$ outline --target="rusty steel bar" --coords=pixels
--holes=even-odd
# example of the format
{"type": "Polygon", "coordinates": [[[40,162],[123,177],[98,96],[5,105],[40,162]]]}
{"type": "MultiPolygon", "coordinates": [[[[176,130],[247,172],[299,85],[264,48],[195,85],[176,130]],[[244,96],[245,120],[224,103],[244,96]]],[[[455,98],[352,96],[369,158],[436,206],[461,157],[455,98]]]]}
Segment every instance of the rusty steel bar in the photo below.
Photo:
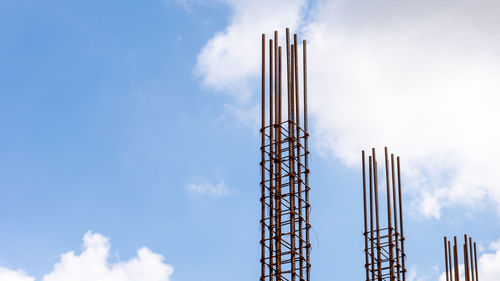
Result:
{"type": "Polygon", "coordinates": [[[471,281],[475,281],[474,270],[473,252],[472,245],[472,239],[473,238],[469,237],[469,249],[470,265],[471,277],[471,281]]]}
{"type": "Polygon", "coordinates": [[[459,265],[458,261],[457,244],[457,239],[455,235],[454,237],[454,243],[453,247],[454,261],[455,279],[455,281],[459,281],[459,265]]]}
{"type": "Polygon", "coordinates": [[[449,274],[450,276],[450,281],[453,281],[454,280],[453,276],[452,263],[452,256],[451,243],[448,239],[448,258],[450,270],[449,274]]]}
{"type": "Polygon", "coordinates": [[[275,248],[274,267],[275,277],[277,281],[281,280],[280,276],[281,272],[281,241],[280,243],[281,235],[281,160],[281,141],[282,137],[281,132],[281,112],[282,108],[281,99],[281,55],[280,57],[281,49],[279,46],[276,51],[277,59],[277,69],[276,76],[277,92],[275,93],[276,105],[275,143],[276,147],[275,154],[275,174],[274,181],[275,179],[274,194],[275,195],[274,202],[275,207],[274,214],[275,221],[274,240],[275,248]]]}
{"type": "Polygon", "coordinates": [[[477,259],[476,248],[476,244],[474,241],[474,253],[475,267],[476,281],[478,281],[478,266],[477,259]]]}
{"type": "Polygon", "coordinates": [[[403,281],[407,280],[406,279],[406,272],[405,261],[406,257],[404,245],[405,243],[405,239],[403,229],[403,216],[402,201],[401,182],[400,161],[400,157],[398,156],[396,157],[397,161],[397,171],[398,183],[399,211],[400,225],[399,223],[400,229],[401,244],[402,262],[402,271],[403,281]]]}
{"type": "Polygon", "coordinates": [[[307,80],[307,44],[306,40],[303,40],[303,77],[304,109],[304,135],[305,157],[305,196],[306,208],[305,212],[306,218],[306,267],[306,281],[310,280],[311,265],[310,256],[311,249],[310,238],[310,230],[311,226],[309,222],[310,215],[309,192],[310,188],[309,181],[309,176],[310,172],[308,162],[309,164],[309,157],[308,140],[309,136],[308,125],[308,100],[307,93],[308,95],[307,80]]]}
{"type": "Polygon", "coordinates": [[[444,260],[446,271],[446,281],[451,281],[449,277],[448,276],[448,259],[447,255],[448,251],[446,243],[447,243],[446,239],[446,235],[444,238],[444,251],[445,255],[444,256],[444,260]]]}
{"type": "MultiPolygon", "coordinates": [[[[295,80],[295,96],[296,114],[295,112],[296,119],[297,133],[297,137],[300,141],[300,131],[299,132],[300,124],[300,111],[299,104],[300,106],[299,99],[299,81],[298,70],[299,72],[298,63],[298,59],[299,61],[298,54],[298,41],[297,34],[294,34],[294,47],[295,45],[294,52],[295,59],[294,62],[295,62],[294,66],[295,80]]],[[[300,144],[299,140],[298,144],[300,144]]]]}
{"type": "Polygon", "coordinates": [[[291,87],[290,88],[291,82],[290,61],[290,37],[289,30],[290,29],[286,28],[286,63],[287,71],[286,69],[287,79],[287,94],[288,114],[288,118],[289,124],[291,120],[292,122],[292,115],[291,111],[292,111],[291,87]]]}
{"type": "Polygon", "coordinates": [[[394,281],[395,277],[394,272],[394,264],[393,247],[394,247],[393,243],[392,230],[393,232],[392,225],[391,202],[390,180],[389,177],[389,169],[388,150],[386,146],[384,149],[385,158],[386,192],[387,202],[388,224],[389,246],[389,253],[390,281],[394,281]]]}
{"type": "Polygon", "coordinates": [[[266,135],[265,129],[266,125],[265,114],[265,99],[266,95],[265,88],[265,45],[266,41],[265,34],[262,34],[262,82],[262,105],[261,112],[262,110],[261,123],[262,121],[261,128],[261,180],[261,242],[260,240],[261,248],[261,275],[260,280],[264,281],[266,273],[265,270],[265,261],[266,247],[265,242],[266,237],[265,235],[266,221],[265,211],[266,207],[265,200],[266,196],[265,177],[265,158],[265,133],[266,135]]]}
{"type": "Polygon", "coordinates": [[[366,191],[366,181],[365,160],[365,152],[363,149],[362,154],[362,175],[363,191],[363,195],[364,217],[364,227],[365,249],[365,265],[366,281],[369,281],[369,257],[368,250],[369,252],[368,243],[368,233],[367,216],[367,212],[366,191]]]}
{"type": "Polygon", "coordinates": [[[395,243],[395,249],[397,272],[397,280],[400,280],[401,271],[400,270],[400,253],[399,240],[398,227],[398,223],[397,216],[398,218],[397,205],[396,187],[395,174],[395,167],[394,154],[391,154],[391,169],[392,187],[393,203],[394,217],[394,221],[395,243]]]}
{"type": "Polygon", "coordinates": [[[291,122],[289,122],[292,129],[293,129],[293,133],[290,134],[291,138],[295,138],[295,133],[296,125],[295,127],[296,122],[295,117],[296,119],[295,112],[296,108],[295,103],[295,66],[294,68],[295,61],[294,50],[294,46],[295,45],[291,44],[290,49],[290,65],[291,63],[290,70],[290,102],[289,100],[290,106],[290,113],[291,117],[289,118],[291,122]]]}
{"type": "Polygon", "coordinates": [[[276,76],[275,81],[275,94],[276,98],[275,99],[276,113],[275,122],[273,125],[277,128],[276,124],[279,124],[278,121],[278,94],[277,94],[279,90],[279,77],[278,79],[279,72],[279,68],[278,70],[279,65],[278,61],[279,59],[278,50],[279,52],[278,45],[278,31],[274,31],[274,60],[275,58],[274,65],[274,72],[276,76]]]}
{"type": "Polygon", "coordinates": [[[281,197],[282,189],[281,166],[282,162],[281,155],[281,141],[282,137],[281,132],[282,106],[282,51],[280,46],[278,49],[278,79],[279,83],[278,100],[279,115],[278,116],[278,152],[278,174],[277,176],[278,184],[276,187],[277,198],[276,207],[276,244],[276,249],[277,253],[276,258],[276,281],[282,281],[281,272],[281,237],[282,233],[281,232],[281,197]]]}
{"type": "Polygon", "coordinates": [[[470,281],[469,276],[469,272],[467,252],[467,245],[465,244],[463,245],[464,261],[464,277],[465,281],[470,281]]]}
{"type": "MultiPolygon", "coordinates": [[[[291,280],[295,281],[296,274],[295,267],[296,250],[295,243],[296,238],[295,235],[295,191],[296,187],[295,182],[295,160],[294,155],[295,151],[294,146],[295,145],[294,132],[295,127],[293,124],[294,117],[293,102],[293,88],[289,86],[293,84],[292,77],[292,68],[288,66],[288,72],[287,76],[289,77],[288,88],[289,95],[288,98],[289,109],[288,126],[288,144],[289,180],[289,186],[290,230],[290,242],[291,276],[291,280]]],[[[288,65],[291,63],[290,61],[291,59],[293,63],[293,55],[291,58],[289,53],[286,61],[288,65]]],[[[289,33],[287,28],[287,40],[289,40],[289,33]]],[[[290,52],[290,48],[287,44],[288,51],[286,52],[290,52]]]]}
{"type": "Polygon", "coordinates": [[[468,252],[468,245],[467,236],[465,233],[464,238],[464,246],[463,244],[464,250],[464,265],[465,269],[464,274],[465,272],[465,279],[466,281],[470,281],[470,274],[468,252]]]}
{"type": "Polygon", "coordinates": [[[374,181],[375,204],[376,218],[376,225],[377,243],[376,247],[377,251],[377,258],[378,280],[382,281],[382,273],[381,254],[380,233],[379,213],[378,198],[378,179],[377,164],[376,157],[375,148],[372,148],[373,167],[374,181]]]}
{"type": "Polygon", "coordinates": [[[289,215],[289,238],[290,248],[289,250],[290,254],[291,280],[295,281],[295,256],[296,252],[295,245],[295,179],[295,175],[294,170],[295,166],[294,155],[295,150],[294,147],[295,140],[293,139],[294,133],[294,127],[293,122],[294,116],[292,108],[294,107],[293,102],[293,90],[290,86],[293,82],[290,64],[292,59],[290,52],[289,29],[286,29],[287,45],[287,89],[288,95],[287,99],[288,109],[287,125],[288,129],[288,137],[286,141],[288,142],[288,186],[289,188],[288,193],[289,215]]]}
{"type": "Polygon", "coordinates": [[[373,176],[372,169],[373,165],[372,163],[373,161],[371,156],[369,156],[369,177],[370,199],[370,241],[371,263],[371,280],[375,280],[375,251],[374,238],[373,219],[374,215],[373,214],[373,192],[374,194],[373,187],[373,176]]]}
{"type": "Polygon", "coordinates": [[[303,198],[302,193],[302,171],[301,140],[300,124],[299,93],[299,89],[298,66],[298,56],[297,47],[298,49],[297,40],[297,36],[295,33],[294,38],[294,51],[295,61],[294,69],[295,77],[295,90],[296,122],[296,144],[298,163],[297,167],[298,179],[297,183],[298,193],[298,205],[299,219],[298,223],[299,239],[299,276],[300,280],[304,280],[304,261],[303,257],[304,255],[303,248],[304,246],[303,241],[303,237],[302,226],[303,216],[302,212],[303,208],[302,202],[303,198]]]}
{"type": "MultiPolygon", "coordinates": [[[[273,127],[274,121],[273,105],[274,101],[273,93],[274,87],[273,78],[273,41],[274,40],[270,39],[269,44],[269,75],[270,79],[269,98],[269,121],[270,119],[269,126],[269,174],[274,176],[274,163],[275,159],[274,154],[274,135],[273,133],[275,128],[273,127]]],[[[269,185],[269,224],[268,228],[269,236],[269,264],[268,262],[269,280],[272,281],[273,279],[274,248],[273,240],[274,242],[274,225],[273,221],[274,213],[274,183],[270,176],[269,185]]]]}

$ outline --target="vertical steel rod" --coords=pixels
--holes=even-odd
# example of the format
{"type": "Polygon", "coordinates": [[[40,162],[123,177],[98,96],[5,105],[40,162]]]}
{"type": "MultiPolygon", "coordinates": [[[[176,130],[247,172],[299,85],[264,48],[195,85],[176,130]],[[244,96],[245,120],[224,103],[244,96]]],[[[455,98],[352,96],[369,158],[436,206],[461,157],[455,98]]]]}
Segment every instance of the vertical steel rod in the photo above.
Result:
{"type": "Polygon", "coordinates": [[[366,191],[366,181],[365,160],[365,152],[363,149],[362,154],[362,173],[363,191],[363,195],[364,223],[364,227],[365,249],[365,265],[366,281],[369,281],[369,271],[368,242],[368,235],[367,216],[367,212],[366,191]]]}
{"type": "Polygon", "coordinates": [[[394,230],[395,236],[394,234],[395,240],[395,257],[397,269],[397,279],[400,280],[400,274],[401,276],[400,267],[401,263],[400,262],[400,253],[399,240],[398,223],[397,200],[397,195],[395,175],[395,167],[394,154],[391,154],[391,164],[392,186],[393,203],[394,217],[394,230]]]}
{"type": "Polygon", "coordinates": [[[371,277],[373,281],[375,280],[375,252],[374,235],[373,220],[374,216],[373,211],[373,174],[372,169],[373,171],[373,161],[371,156],[369,156],[369,177],[370,199],[370,240],[371,262],[371,277]]]}
{"type": "Polygon", "coordinates": [[[400,230],[401,242],[402,262],[402,269],[403,267],[402,273],[403,277],[403,281],[405,281],[406,274],[405,259],[406,258],[404,245],[405,239],[403,229],[403,215],[402,202],[401,181],[400,162],[400,158],[399,156],[395,159],[397,159],[397,168],[398,186],[399,206],[400,230]]]}
{"type": "Polygon", "coordinates": [[[387,203],[388,225],[389,247],[389,258],[390,274],[390,278],[388,278],[392,281],[395,279],[394,270],[394,264],[393,249],[394,245],[393,242],[392,225],[391,202],[390,180],[389,175],[389,167],[388,152],[388,148],[386,147],[384,148],[385,160],[385,165],[386,191],[387,203]]]}
{"type": "Polygon", "coordinates": [[[457,244],[457,239],[455,235],[454,237],[454,243],[453,248],[454,260],[455,278],[456,281],[459,281],[459,266],[458,261],[457,244]]]}
{"type": "Polygon", "coordinates": [[[372,148],[373,165],[374,175],[374,183],[375,201],[376,221],[377,243],[376,247],[377,251],[377,259],[378,277],[378,281],[382,281],[382,267],[381,254],[380,233],[379,213],[378,198],[378,177],[376,156],[375,152],[375,148],[372,148]]]}
{"type": "Polygon", "coordinates": [[[448,262],[447,255],[447,239],[445,235],[444,240],[444,245],[445,257],[445,261],[446,277],[446,281],[450,281],[449,278],[448,262]]]}
{"type": "Polygon", "coordinates": [[[297,144],[300,145],[300,132],[299,127],[300,129],[300,124],[299,95],[299,81],[298,70],[299,72],[298,65],[298,59],[299,61],[298,54],[298,47],[299,49],[297,34],[295,34],[294,37],[294,44],[295,48],[294,49],[295,63],[294,67],[295,71],[294,70],[295,76],[295,100],[296,110],[295,117],[296,115],[297,135],[298,140],[297,144]]]}
{"type": "Polygon", "coordinates": [[[263,281],[265,277],[265,250],[266,246],[265,235],[266,224],[265,219],[265,196],[266,198],[265,189],[265,136],[266,132],[265,131],[265,96],[266,98],[265,89],[265,42],[266,44],[265,34],[262,34],[262,98],[262,114],[261,118],[262,123],[261,130],[261,190],[261,248],[261,275],[260,279],[263,281]]]}
{"type": "Polygon", "coordinates": [[[302,199],[303,201],[302,192],[302,167],[301,144],[301,131],[300,126],[299,103],[299,92],[298,69],[298,63],[297,40],[297,36],[295,33],[294,37],[295,55],[295,66],[294,64],[295,72],[295,90],[296,96],[295,100],[296,108],[296,144],[298,164],[297,166],[298,180],[297,184],[298,192],[298,206],[299,218],[298,222],[299,236],[299,258],[300,256],[299,265],[300,270],[299,273],[300,280],[304,280],[304,262],[303,255],[304,257],[303,248],[303,234],[302,230],[303,224],[303,208],[302,199]]]}
{"type": "Polygon", "coordinates": [[[286,50],[287,76],[287,92],[288,112],[288,121],[291,121],[292,114],[291,111],[292,106],[291,101],[292,103],[291,94],[291,89],[290,85],[291,83],[290,62],[290,37],[289,30],[290,29],[286,28],[286,50]]]}
{"type": "Polygon", "coordinates": [[[308,121],[307,84],[307,44],[306,40],[303,40],[303,76],[304,90],[303,88],[304,96],[304,130],[305,160],[305,178],[306,184],[305,188],[306,214],[306,241],[307,245],[306,252],[306,262],[307,266],[306,273],[306,281],[310,281],[310,273],[311,269],[310,254],[311,250],[310,237],[310,230],[311,226],[309,222],[310,211],[309,196],[309,192],[310,188],[309,183],[309,176],[310,172],[308,162],[309,164],[309,158],[308,139],[309,135],[308,126],[308,121]]]}
{"type": "Polygon", "coordinates": [[[450,279],[450,281],[452,281],[454,280],[453,275],[453,271],[452,266],[453,268],[452,259],[452,252],[451,243],[448,239],[448,258],[450,270],[449,269],[450,273],[449,271],[450,279]]]}
{"type": "Polygon", "coordinates": [[[474,274],[475,270],[474,269],[473,252],[472,245],[472,239],[473,238],[469,237],[469,255],[470,259],[471,281],[475,281],[474,274]]]}
{"type": "Polygon", "coordinates": [[[269,73],[270,78],[269,113],[269,148],[269,172],[270,176],[269,183],[269,238],[269,262],[268,266],[269,276],[270,281],[272,281],[274,272],[273,270],[274,260],[274,243],[274,221],[274,184],[273,180],[274,174],[274,163],[275,159],[274,152],[274,136],[273,131],[275,130],[274,123],[274,116],[273,107],[274,101],[273,92],[274,88],[273,79],[273,41],[274,40],[270,39],[269,44],[269,73]]]}
{"type": "Polygon", "coordinates": [[[276,205],[276,266],[276,280],[281,281],[282,279],[281,264],[282,260],[281,243],[282,236],[281,229],[281,203],[282,185],[281,168],[282,164],[281,149],[281,127],[282,95],[282,59],[281,46],[278,49],[278,79],[279,83],[278,98],[278,107],[279,111],[278,118],[278,160],[278,169],[277,176],[276,197],[277,198],[276,205]]]}
{"type": "Polygon", "coordinates": [[[476,244],[474,241],[474,253],[475,267],[476,281],[478,281],[478,270],[477,255],[476,248],[476,244]]]}
{"type": "Polygon", "coordinates": [[[464,265],[465,271],[464,269],[465,277],[465,281],[470,281],[469,263],[468,254],[468,246],[467,235],[464,235],[464,246],[463,244],[464,252],[464,265]]]}
{"type": "Polygon", "coordinates": [[[451,243],[449,239],[448,242],[448,263],[450,266],[450,281],[453,281],[453,265],[451,257],[451,243]]]}
{"type": "Polygon", "coordinates": [[[446,281],[451,281],[448,275],[449,275],[448,268],[448,253],[446,237],[445,235],[444,240],[444,261],[446,269],[446,281]]]}
{"type": "Polygon", "coordinates": [[[293,68],[290,67],[290,64],[293,63],[293,56],[288,55],[287,59],[288,71],[289,82],[288,85],[289,98],[288,102],[289,106],[288,131],[289,136],[288,139],[288,146],[289,177],[289,193],[290,215],[290,244],[291,274],[291,280],[295,281],[296,273],[296,266],[295,259],[296,261],[295,232],[295,159],[294,155],[295,151],[294,146],[295,142],[294,135],[295,126],[293,123],[294,119],[293,100],[293,87],[289,87],[293,84],[293,68]]]}

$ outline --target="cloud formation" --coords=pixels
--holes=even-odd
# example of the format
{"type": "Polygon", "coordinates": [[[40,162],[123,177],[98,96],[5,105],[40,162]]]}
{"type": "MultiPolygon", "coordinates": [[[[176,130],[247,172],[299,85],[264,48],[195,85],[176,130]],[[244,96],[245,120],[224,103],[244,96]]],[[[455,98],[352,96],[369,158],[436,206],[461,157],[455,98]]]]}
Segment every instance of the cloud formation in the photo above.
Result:
{"type": "Polygon", "coordinates": [[[479,265],[478,273],[480,274],[480,279],[486,281],[491,281],[498,280],[498,276],[500,276],[500,239],[489,246],[490,252],[483,254],[480,258],[478,263],[479,265]]]}
{"type": "Polygon", "coordinates": [[[230,23],[226,29],[214,35],[207,43],[199,54],[196,72],[201,76],[205,85],[227,93],[241,101],[247,99],[251,96],[252,76],[259,67],[259,60],[254,59],[260,56],[260,41],[254,38],[260,38],[261,32],[271,32],[276,28],[283,29],[287,27],[295,28],[299,22],[307,1],[303,0],[278,0],[274,1],[256,0],[251,1],[245,0],[223,0],[222,2],[227,4],[233,9],[233,15],[230,19],[230,23]]]}
{"type": "Polygon", "coordinates": [[[201,181],[203,182],[191,183],[189,184],[185,187],[187,191],[196,194],[203,195],[207,195],[214,198],[221,197],[229,195],[229,190],[226,186],[224,182],[220,182],[216,184],[211,183],[207,181],[201,181]]]}
{"type": "MultiPolygon", "coordinates": [[[[83,250],[81,254],[77,255],[72,251],[61,255],[61,260],[54,267],[53,271],[43,277],[42,281],[145,281],[169,281],[173,271],[173,266],[164,263],[161,255],[154,253],[146,247],[140,248],[137,252],[137,257],[133,258],[128,261],[111,264],[109,261],[110,249],[109,239],[97,233],[87,232],[83,239],[83,250]]],[[[0,281],[32,281],[36,280],[21,271],[14,271],[4,268],[0,268],[0,281]]]]}
{"type": "Polygon", "coordinates": [[[0,267],[0,281],[34,281],[34,278],[29,276],[21,270],[17,270],[17,271],[2,267],[0,267]]]}
{"type": "MultiPolygon", "coordinates": [[[[488,0],[471,1],[368,1],[364,0],[348,1],[332,0],[316,2],[304,18],[307,3],[296,1],[267,13],[254,0],[227,1],[233,8],[234,12],[228,26],[223,32],[215,34],[199,55],[198,68],[205,84],[234,96],[251,97],[252,86],[248,83],[258,79],[260,56],[260,33],[270,33],[270,28],[282,30],[284,26],[300,28],[309,45],[310,111],[313,115],[316,146],[349,166],[359,166],[360,150],[388,146],[402,157],[403,173],[407,191],[413,195],[413,210],[426,217],[440,218],[442,207],[458,204],[470,207],[477,206],[477,202],[493,201],[500,207],[500,176],[495,158],[500,157],[500,131],[495,129],[495,121],[500,119],[500,111],[496,108],[500,101],[500,54],[496,48],[500,43],[500,36],[495,29],[500,21],[493,11],[500,9],[500,2],[488,0]]],[[[259,93],[253,93],[255,101],[259,93]]]]}

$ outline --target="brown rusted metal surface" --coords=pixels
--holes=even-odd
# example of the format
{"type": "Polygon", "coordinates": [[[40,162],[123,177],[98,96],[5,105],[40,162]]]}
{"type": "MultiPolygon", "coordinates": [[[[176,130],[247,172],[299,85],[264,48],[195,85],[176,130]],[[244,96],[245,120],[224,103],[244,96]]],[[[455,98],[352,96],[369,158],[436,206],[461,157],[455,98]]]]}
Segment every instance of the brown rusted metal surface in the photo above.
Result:
{"type": "Polygon", "coordinates": [[[444,262],[446,270],[446,281],[450,281],[450,278],[448,272],[448,243],[446,237],[444,237],[444,262]]]}
{"type": "Polygon", "coordinates": [[[474,241],[474,253],[475,273],[476,279],[474,280],[478,281],[478,272],[477,257],[476,248],[476,244],[474,241]]]}
{"type": "Polygon", "coordinates": [[[310,239],[309,169],[308,165],[309,161],[307,115],[307,71],[306,44],[304,40],[302,47],[303,76],[299,77],[299,47],[296,34],[291,43],[290,32],[286,29],[286,53],[282,56],[282,48],[279,44],[278,32],[274,31],[274,39],[269,40],[268,48],[265,39],[265,35],[262,35],[262,86],[261,163],[261,233],[261,281],[310,281],[310,252],[311,248],[310,239]],[[282,74],[282,69],[283,59],[286,60],[286,72],[282,74]],[[299,86],[301,77],[303,81],[303,90],[299,86]],[[283,77],[286,73],[286,82],[283,85],[283,77]],[[269,59],[265,58],[268,51],[269,59]],[[269,87],[265,87],[268,80],[269,87]]]}
{"type": "Polygon", "coordinates": [[[406,256],[404,250],[404,246],[402,205],[400,165],[399,157],[396,157],[396,162],[393,154],[389,155],[387,147],[384,149],[385,159],[385,171],[387,218],[385,221],[388,227],[382,227],[380,222],[379,205],[378,167],[375,149],[373,147],[372,154],[368,158],[368,178],[369,188],[367,188],[366,174],[365,151],[362,152],[363,192],[364,214],[365,261],[365,277],[367,281],[384,281],[405,280],[406,270],[404,264],[406,256]],[[396,177],[397,179],[397,189],[396,186],[396,177]]]}
{"type": "MultiPolygon", "coordinates": [[[[478,281],[477,260],[476,247],[476,243],[472,241],[471,237],[467,235],[464,235],[464,243],[462,247],[463,251],[463,276],[465,281],[478,281]]],[[[460,267],[462,266],[459,260],[457,238],[458,237],[454,236],[453,253],[453,257],[452,259],[451,246],[449,239],[445,236],[444,238],[445,244],[445,259],[446,281],[459,281],[461,272],[460,267]]]]}

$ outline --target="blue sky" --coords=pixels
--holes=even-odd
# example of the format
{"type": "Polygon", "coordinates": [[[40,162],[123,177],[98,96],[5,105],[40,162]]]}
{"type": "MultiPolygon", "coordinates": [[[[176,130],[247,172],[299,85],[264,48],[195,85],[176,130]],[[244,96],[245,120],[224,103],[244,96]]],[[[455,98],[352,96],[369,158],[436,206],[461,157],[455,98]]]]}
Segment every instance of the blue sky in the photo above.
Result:
{"type": "MultiPolygon", "coordinates": [[[[490,106],[498,101],[495,92],[500,87],[494,77],[500,70],[493,64],[499,59],[495,47],[500,41],[490,29],[492,3],[482,0],[467,19],[456,20],[468,9],[467,3],[455,6],[424,1],[422,5],[383,3],[370,11],[362,0],[351,5],[340,1],[311,2],[295,0],[271,17],[251,1],[2,1],[0,5],[0,266],[42,280],[61,261],[61,254],[74,251],[76,256],[82,252],[82,238],[89,230],[107,237],[111,246],[109,264],[132,260],[143,245],[164,258],[164,263],[173,267],[175,273],[163,280],[256,280],[259,274],[259,137],[255,122],[259,115],[254,110],[258,97],[255,64],[259,64],[258,34],[290,26],[311,42],[311,94],[312,128],[311,185],[313,237],[313,279],[328,280],[334,272],[340,281],[363,279],[362,199],[359,160],[361,150],[388,145],[403,158],[403,176],[408,182],[405,209],[408,264],[418,280],[437,280],[444,267],[442,260],[442,236],[469,233],[481,246],[481,253],[500,254],[489,244],[500,239],[499,207],[500,184],[492,158],[500,155],[498,148],[489,145],[500,137],[489,129],[499,117],[490,106]],[[387,125],[386,106],[404,106],[397,120],[387,125]],[[459,21],[458,35],[443,35],[459,21]],[[381,112],[356,112],[371,105],[381,112]],[[449,48],[464,40],[471,46],[449,48]],[[359,116],[376,116],[362,123],[359,116]],[[352,107],[354,101],[361,101],[360,110],[352,107]],[[384,29],[391,23],[397,23],[393,29],[384,29]],[[422,42],[420,47],[407,43],[422,42]],[[451,91],[457,99],[448,99],[451,91]],[[464,125],[455,130],[456,122],[464,125]]],[[[494,273],[494,259],[484,258],[485,275],[494,273]]]]}

